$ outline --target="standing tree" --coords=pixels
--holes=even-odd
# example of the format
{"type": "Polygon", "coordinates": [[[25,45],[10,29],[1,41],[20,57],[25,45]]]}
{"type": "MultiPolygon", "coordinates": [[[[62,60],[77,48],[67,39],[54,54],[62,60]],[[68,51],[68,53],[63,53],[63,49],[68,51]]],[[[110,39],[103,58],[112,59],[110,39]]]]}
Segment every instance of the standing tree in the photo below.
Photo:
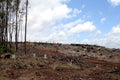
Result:
{"type": "Polygon", "coordinates": [[[15,0],[15,6],[16,10],[15,8],[16,12],[16,29],[15,38],[16,50],[17,52],[18,48],[18,14],[20,2],[20,0],[15,0]]]}
{"type": "Polygon", "coordinates": [[[28,8],[28,0],[26,0],[26,10],[25,23],[25,55],[27,50],[26,51],[26,46],[27,48],[26,43],[27,31],[27,20],[28,8]]]}
{"type": "Polygon", "coordinates": [[[6,5],[5,0],[0,0],[0,45],[4,46],[5,44],[5,36],[4,38],[5,32],[5,27],[6,19],[5,18],[6,14],[5,11],[6,13],[5,8],[5,3],[6,5]]]}
{"type": "MultiPolygon", "coordinates": [[[[24,1],[25,0],[0,0],[0,49],[3,48],[9,49],[7,48],[9,48],[8,44],[11,43],[10,45],[10,49],[13,41],[13,38],[15,38],[15,48],[17,52],[18,48],[18,43],[19,39],[18,38],[20,31],[20,27],[23,27],[19,25],[23,24],[22,23],[24,18],[23,17],[24,13],[26,13],[25,18],[26,19],[25,22],[25,45],[26,43],[27,26],[27,21],[28,5],[28,0],[24,1]],[[24,7],[25,6],[27,7],[24,7]]],[[[0,51],[1,53],[1,49],[0,51]]]]}

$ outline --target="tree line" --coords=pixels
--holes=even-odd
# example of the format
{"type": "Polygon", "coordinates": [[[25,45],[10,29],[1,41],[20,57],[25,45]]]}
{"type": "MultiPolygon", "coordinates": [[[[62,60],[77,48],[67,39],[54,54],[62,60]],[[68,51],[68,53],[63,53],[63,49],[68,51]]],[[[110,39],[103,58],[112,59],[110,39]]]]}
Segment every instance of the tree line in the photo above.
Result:
{"type": "Polygon", "coordinates": [[[14,41],[15,45],[15,49],[17,52],[18,48],[18,45],[20,33],[22,33],[20,34],[24,33],[22,37],[22,39],[24,35],[25,54],[26,52],[26,39],[27,35],[26,37],[27,31],[27,22],[28,6],[28,0],[0,0],[0,48],[5,48],[7,52],[7,49],[12,48],[12,44],[14,41]],[[24,22],[24,26],[23,24],[24,22]],[[22,29],[23,28],[25,29],[22,29]]]}

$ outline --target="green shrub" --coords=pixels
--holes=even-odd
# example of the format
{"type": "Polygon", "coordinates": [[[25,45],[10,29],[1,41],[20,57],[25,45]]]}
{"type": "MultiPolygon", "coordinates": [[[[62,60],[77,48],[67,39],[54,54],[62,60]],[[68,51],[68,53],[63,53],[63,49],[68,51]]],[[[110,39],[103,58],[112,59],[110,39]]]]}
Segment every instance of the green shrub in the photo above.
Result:
{"type": "Polygon", "coordinates": [[[10,49],[9,47],[8,51],[9,53],[14,54],[17,52],[13,49],[10,49]]]}
{"type": "Polygon", "coordinates": [[[5,53],[10,52],[8,53],[14,54],[16,51],[14,49],[8,48],[4,46],[0,45],[0,53],[5,53]]]}

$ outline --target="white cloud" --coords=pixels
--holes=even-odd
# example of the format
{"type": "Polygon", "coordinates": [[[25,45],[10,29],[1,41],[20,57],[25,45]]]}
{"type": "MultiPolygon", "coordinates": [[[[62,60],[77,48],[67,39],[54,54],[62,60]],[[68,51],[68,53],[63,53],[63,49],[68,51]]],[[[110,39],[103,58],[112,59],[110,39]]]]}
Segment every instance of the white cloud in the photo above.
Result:
{"type": "Polygon", "coordinates": [[[78,19],[78,20],[73,21],[64,25],[64,27],[69,28],[69,29],[83,22],[83,20],[82,19],[78,19]]]}
{"type": "MultiPolygon", "coordinates": [[[[85,21],[81,19],[80,19],[73,21],[70,20],[74,20],[75,19],[71,19],[72,18],[75,17],[82,12],[82,11],[78,9],[74,9],[67,6],[67,2],[69,2],[69,0],[35,0],[37,1],[31,0],[30,5],[31,5],[31,9],[29,10],[28,21],[28,38],[26,39],[33,41],[48,41],[63,42],[70,41],[68,42],[75,40],[73,41],[78,41],[72,36],[76,36],[76,33],[89,32],[93,32],[97,35],[100,35],[101,33],[101,31],[97,30],[95,25],[90,21],[85,21]],[[65,19],[70,19],[68,23],[62,23],[61,24],[62,20],[67,20],[65,19]],[[70,37],[73,40],[69,40],[70,37]]],[[[120,43],[119,45],[120,40],[120,36],[119,38],[120,32],[120,25],[116,25],[118,26],[113,27],[111,31],[105,36],[105,38],[90,40],[87,39],[81,42],[84,42],[94,44],[98,44],[103,46],[112,47],[119,47],[120,49],[120,43]]],[[[105,18],[101,18],[101,22],[104,22],[106,20],[105,18]]]]}
{"type": "Polygon", "coordinates": [[[110,34],[115,34],[113,35],[120,34],[120,24],[112,28],[112,30],[110,34]]]}
{"type": "Polygon", "coordinates": [[[76,16],[82,12],[82,10],[76,9],[77,8],[73,9],[73,16],[72,14],[73,17],[76,16]]]}
{"type": "Polygon", "coordinates": [[[76,39],[74,39],[76,37],[76,33],[88,32],[92,32],[92,31],[96,30],[96,28],[93,24],[92,22],[88,21],[86,22],[80,19],[74,21],[72,21],[68,23],[64,24],[59,24],[55,26],[52,28],[51,27],[52,33],[51,32],[48,36],[48,41],[52,41],[61,42],[68,43],[68,40],[70,42],[74,42],[72,41],[76,39]],[[77,26],[79,26],[79,25],[83,26],[78,28],[80,28],[79,31],[74,32],[72,31],[78,30],[77,26]],[[74,35],[74,38],[73,37],[74,35]],[[72,39],[69,39],[70,38],[72,39]]]}
{"type": "Polygon", "coordinates": [[[100,22],[103,23],[107,20],[106,19],[104,16],[103,18],[101,18],[100,22]]]}
{"type": "Polygon", "coordinates": [[[111,47],[115,47],[120,48],[120,24],[112,28],[111,33],[110,31],[107,35],[108,44],[112,45],[111,46],[111,47]]]}
{"type": "MultiPolygon", "coordinates": [[[[31,8],[29,9],[28,20],[28,37],[27,39],[32,41],[47,40],[49,39],[45,36],[49,36],[49,35],[51,32],[53,27],[51,26],[55,26],[56,23],[61,20],[70,18],[74,9],[71,8],[67,6],[67,2],[68,4],[69,0],[39,0],[33,1],[35,0],[30,0],[30,4],[31,8]]],[[[76,13],[77,15],[77,10],[76,13]]],[[[54,33],[53,31],[52,33],[54,33]]]]}
{"type": "MultiPolygon", "coordinates": [[[[108,45],[106,45],[107,40],[105,39],[93,39],[95,40],[84,39],[84,40],[80,42],[83,44],[88,44],[97,45],[104,46],[108,47],[108,45]]],[[[110,47],[110,46],[109,45],[109,47],[110,47]]]]}
{"type": "Polygon", "coordinates": [[[102,32],[99,30],[97,30],[95,35],[96,37],[100,35],[102,32]]]}
{"type": "Polygon", "coordinates": [[[66,43],[66,41],[68,38],[68,37],[72,35],[69,31],[69,30],[78,24],[82,22],[82,20],[80,19],[76,20],[65,24],[59,24],[51,28],[52,32],[53,33],[49,34],[48,38],[49,36],[48,41],[50,41],[62,42],[66,43]]]}
{"type": "Polygon", "coordinates": [[[43,0],[39,0],[35,1],[31,0],[31,2],[30,2],[32,7],[31,8],[29,11],[29,13],[28,18],[29,22],[28,26],[33,29],[42,29],[49,25],[51,25],[55,23],[57,21],[62,19],[67,18],[69,17],[69,13],[70,13],[72,9],[70,8],[65,4],[62,2],[66,2],[68,0],[46,0],[48,1],[43,0]]]}
{"type": "Polygon", "coordinates": [[[28,20],[28,34],[27,39],[31,41],[49,41],[64,42],[69,39],[67,38],[70,37],[74,35],[76,33],[87,32],[91,32],[95,30],[96,29],[92,22],[88,21],[89,22],[86,22],[80,19],[77,19],[77,20],[66,23],[65,24],[61,23],[63,19],[64,20],[70,19],[75,17],[83,11],[81,10],[76,8],[72,8],[68,7],[67,3],[71,0],[39,0],[33,1],[35,0],[30,0],[30,4],[31,8],[29,9],[28,20]]]}
{"type": "Polygon", "coordinates": [[[67,38],[67,34],[65,32],[61,31],[59,32],[55,33],[57,32],[50,34],[50,35],[48,39],[49,41],[60,42],[65,42],[65,41],[67,38]]]}
{"type": "MultiPolygon", "coordinates": [[[[84,21],[80,19],[73,21],[70,22],[65,24],[60,24],[62,23],[56,24],[56,23],[66,19],[69,19],[75,17],[82,12],[82,11],[76,8],[71,8],[67,6],[67,3],[71,0],[35,0],[37,1],[30,0],[30,4],[31,8],[29,9],[28,22],[28,34],[27,39],[31,41],[50,41],[63,42],[68,39],[67,38],[73,34],[75,33],[70,33],[70,29],[71,30],[75,27],[81,25],[79,24],[86,26],[85,29],[86,27],[87,31],[92,31],[91,28],[87,29],[87,26],[91,26],[93,24],[88,22],[81,23],[84,21]]],[[[85,31],[86,31],[86,30],[82,29],[85,31]]]]}
{"type": "Polygon", "coordinates": [[[114,6],[119,6],[120,4],[120,0],[108,0],[108,2],[112,4],[114,6]]]}
{"type": "Polygon", "coordinates": [[[76,25],[75,27],[71,28],[70,32],[72,33],[76,33],[87,32],[91,32],[95,30],[96,28],[93,24],[93,23],[88,21],[88,22],[81,23],[76,25]]]}
{"type": "Polygon", "coordinates": [[[81,43],[94,44],[95,44],[108,47],[111,48],[120,48],[120,24],[118,25],[113,27],[111,31],[104,36],[106,37],[103,38],[91,40],[86,39],[81,42],[81,43]]]}

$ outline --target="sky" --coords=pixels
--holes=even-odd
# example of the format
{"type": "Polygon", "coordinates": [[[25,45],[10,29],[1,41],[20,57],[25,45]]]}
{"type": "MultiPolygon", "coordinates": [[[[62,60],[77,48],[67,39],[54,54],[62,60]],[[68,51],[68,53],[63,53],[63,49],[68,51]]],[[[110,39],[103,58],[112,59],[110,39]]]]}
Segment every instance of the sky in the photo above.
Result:
{"type": "Polygon", "coordinates": [[[29,0],[29,7],[30,5],[28,16],[28,30],[27,39],[28,41],[47,42],[53,42],[64,43],[71,44],[69,43],[88,44],[104,46],[110,48],[120,48],[120,0],[34,0],[29,0]]]}

